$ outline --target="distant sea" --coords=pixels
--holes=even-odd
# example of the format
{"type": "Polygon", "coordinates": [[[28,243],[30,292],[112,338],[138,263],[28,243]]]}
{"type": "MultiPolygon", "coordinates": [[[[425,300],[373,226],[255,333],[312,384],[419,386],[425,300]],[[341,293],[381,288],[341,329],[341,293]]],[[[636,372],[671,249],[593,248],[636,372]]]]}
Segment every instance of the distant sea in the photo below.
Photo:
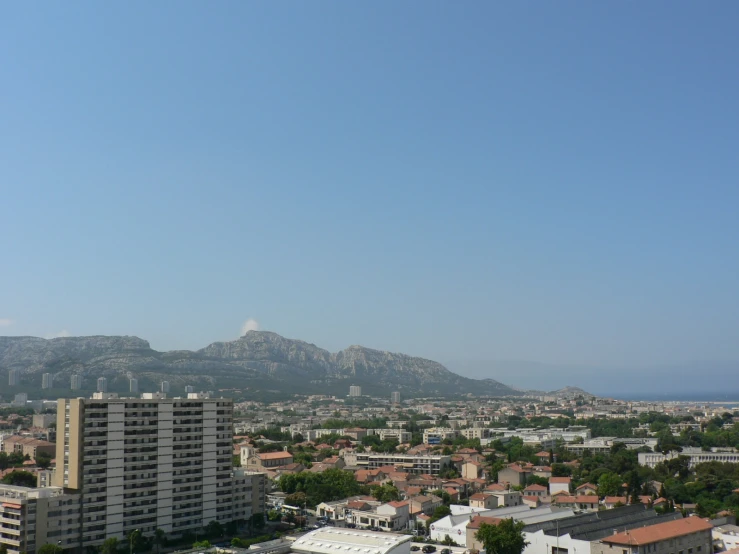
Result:
{"type": "Polygon", "coordinates": [[[675,393],[628,393],[604,395],[605,396],[628,401],[678,402],[694,402],[727,403],[739,403],[739,391],[724,391],[720,392],[705,392],[675,393]]]}

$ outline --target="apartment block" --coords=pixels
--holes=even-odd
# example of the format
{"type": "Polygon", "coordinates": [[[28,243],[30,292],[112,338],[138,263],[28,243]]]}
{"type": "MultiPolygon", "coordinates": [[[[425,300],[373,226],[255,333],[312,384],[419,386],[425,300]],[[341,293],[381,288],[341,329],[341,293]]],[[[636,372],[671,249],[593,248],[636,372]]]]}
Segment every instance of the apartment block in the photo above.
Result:
{"type": "Polygon", "coordinates": [[[438,475],[442,469],[448,466],[451,462],[451,457],[442,455],[418,455],[396,454],[387,454],[367,452],[359,453],[355,451],[344,455],[344,460],[348,466],[356,466],[362,469],[376,469],[383,466],[402,466],[407,472],[420,474],[425,473],[433,475],[438,475]]]}
{"type": "Polygon", "coordinates": [[[53,485],[78,494],[82,502],[80,548],[99,545],[108,537],[121,537],[136,529],[149,536],[158,528],[175,536],[204,527],[213,520],[223,523],[251,517],[255,505],[254,494],[263,494],[264,486],[260,478],[232,468],[232,424],[233,404],[230,399],[212,399],[203,394],[193,393],[184,398],[167,399],[160,393],[143,394],[141,398],[119,398],[116,394],[97,392],[91,398],[59,399],[57,421],[58,434],[56,452],[57,467],[53,485]]]}
{"type": "Polygon", "coordinates": [[[71,390],[79,390],[82,388],[83,380],[81,375],[72,375],[70,381],[70,386],[71,390]]]}
{"type": "Polygon", "coordinates": [[[53,387],[53,375],[50,373],[44,373],[42,376],[42,389],[49,389],[53,387]]]}
{"type": "Polygon", "coordinates": [[[81,496],[72,494],[66,494],[60,487],[32,488],[0,484],[0,544],[7,547],[9,554],[32,553],[45,544],[59,544],[63,549],[72,548],[78,545],[80,533],[79,517],[81,505],[81,496]]]}
{"type": "Polygon", "coordinates": [[[9,386],[17,386],[20,384],[21,378],[21,370],[19,369],[11,369],[9,372],[9,386]]]}

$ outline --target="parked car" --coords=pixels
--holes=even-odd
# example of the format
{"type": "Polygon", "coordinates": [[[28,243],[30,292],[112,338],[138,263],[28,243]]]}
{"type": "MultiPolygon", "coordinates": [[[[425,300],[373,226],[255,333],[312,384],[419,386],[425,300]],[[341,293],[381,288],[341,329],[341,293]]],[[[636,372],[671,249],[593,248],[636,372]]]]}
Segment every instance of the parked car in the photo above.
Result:
{"type": "Polygon", "coordinates": [[[436,551],[436,547],[432,545],[427,545],[423,547],[422,552],[425,554],[430,554],[436,551]]]}
{"type": "Polygon", "coordinates": [[[412,551],[419,551],[420,549],[420,547],[416,545],[412,545],[410,549],[412,551]]]}
{"type": "Polygon", "coordinates": [[[445,548],[440,551],[440,554],[451,554],[451,550],[449,548],[445,548]]]}

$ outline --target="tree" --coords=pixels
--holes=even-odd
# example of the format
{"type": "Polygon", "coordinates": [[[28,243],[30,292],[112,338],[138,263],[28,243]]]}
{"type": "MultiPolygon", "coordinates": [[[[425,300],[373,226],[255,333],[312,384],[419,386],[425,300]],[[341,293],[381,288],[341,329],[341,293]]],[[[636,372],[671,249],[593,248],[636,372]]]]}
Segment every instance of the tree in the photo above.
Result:
{"type": "Polygon", "coordinates": [[[307,501],[307,495],[303,492],[295,492],[285,497],[285,503],[291,506],[301,507],[305,505],[307,501]]]}
{"type": "Polygon", "coordinates": [[[449,536],[451,535],[446,534],[441,544],[447,546],[457,546],[457,543],[449,536]]]}
{"type": "Polygon", "coordinates": [[[100,549],[101,554],[116,554],[118,549],[118,540],[116,537],[112,537],[105,540],[101,546],[101,551],[100,549]]]}
{"type": "Polygon", "coordinates": [[[0,452],[0,471],[2,471],[6,469],[10,466],[9,455],[5,452],[0,452]]]}
{"type": "Polygon", "coordinates": [[[529,543],[525,539],[523,534],[524,522],[516,522],[512,518],[505,519],[496,525],[482,523],[475,537],[483,544],[485,549],[488,554],[521,554],[529,543]]]}
{"type": "Polygon", "coordinates": [[[0,544],[0,554],[8,554],[8,549],[6,544],[5,543],[1,543],[3,544],[0,544]]]}
{"type": "Polygon", "coordinates": [[[37,554],[62,554],[63,552],[62,547],[56,544],[45,544],[39,548],[37,554]]]}
{"type": "Polygon", "coordinates": [[[222,524],[215,520],[211,520],[205,528],[205,532],[207,536],[212,537],[219,537],[223,536],[224,532],[224,528],[223,528],[222,524]]]}
{"type": "Polygon", "coordinates": [[[263,513],[254,513],[251,517],[250,522],[253,528],[257,530],[264,528],[265,524],[265,517],[263,513]]]}
{"type": "Polygon", "coordinates": [[[165,531],[158,527],[155,531],[153,541],[156,546],[157,554],[159,554],[160,547],[164,545],[166,541],[166,535],[165,531]]]}
{"type": "Polygon", "coordinates": [[[51,464],[52,458],[49,454],[42,452],[37,454],[36,459],[36,465],[44,470],[48,468],[51,464]]]}
{"type": "Polygon", "coordinates": [[[400,493],[396,486],[391,483],[386,483],[382,485],[372,487],[370,490],[371,495],[379,501],[384,503],[387,502],[396,501],[400,499],[400,493]]]}
{"type": "Polygon", "coordinates": [[[449,506],[443,505],[436,507],[430,520],[436,521],[451,514],[451,510],[449,506]]]}
{"type": "Polygon", "coordinates": [[[267,514],[267,519],[271,522],[273,522],[280,521],[281,517],[281,515],[279,511],[275,510],[269,510],[267,514]]]}
{"type": "Polygon", "coordinates": [[[607,472],[602,474],[598,480],[598,492],[600,496],[618,496],[622,485],[622,479],[616,474],[612,472],[607,472]]]}
{"type": "Polygon", "coordinates": [[[11,472],[4,477],[1,482],[5,484],[27,487],[31,488],[35,488],[37,484],[37,479],[35,475],[26,471],[17,470],[11,472]]]}
{"type": "Polygon", "coordinates": [[[212,547],[211,543],[207,540],[201,540],[203,541],[198,541],[193,543],[192,546],[193,549],[207,549],[212,547]]]}

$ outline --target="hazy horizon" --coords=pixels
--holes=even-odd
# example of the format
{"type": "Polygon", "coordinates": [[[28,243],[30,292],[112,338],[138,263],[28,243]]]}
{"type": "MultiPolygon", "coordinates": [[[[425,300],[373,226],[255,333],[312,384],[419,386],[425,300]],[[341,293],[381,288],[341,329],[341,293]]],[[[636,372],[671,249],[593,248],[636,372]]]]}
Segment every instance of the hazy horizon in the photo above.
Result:
{"type": "Polygon", "coordinates": [[[10,54],[4,59],[0,178],[0,334],[49,337],[72,335],[136,335],[158,350],[197,349],[215,341],[232,340],[248,329],[268,329],[336,352],[353,344],[465,365],[469,372],[501,371],[501,359],[534,366],[496,379],[519,387],[517,380],[583,382],[617,391],[620,378],[628,388],[690,388],[697,360],[716,360],[707,375],[739,390],[732,364],[739,359],[738,221],[739,76],[738,4],[698,5],[685,1],[638,4],[429,4],[412,2],[360,4],[224,3],[214,6],[141,2],[97,4],[83,0],[74,7],[52,3],[7,5],[0,26],[0,50],[10,54]]]}

